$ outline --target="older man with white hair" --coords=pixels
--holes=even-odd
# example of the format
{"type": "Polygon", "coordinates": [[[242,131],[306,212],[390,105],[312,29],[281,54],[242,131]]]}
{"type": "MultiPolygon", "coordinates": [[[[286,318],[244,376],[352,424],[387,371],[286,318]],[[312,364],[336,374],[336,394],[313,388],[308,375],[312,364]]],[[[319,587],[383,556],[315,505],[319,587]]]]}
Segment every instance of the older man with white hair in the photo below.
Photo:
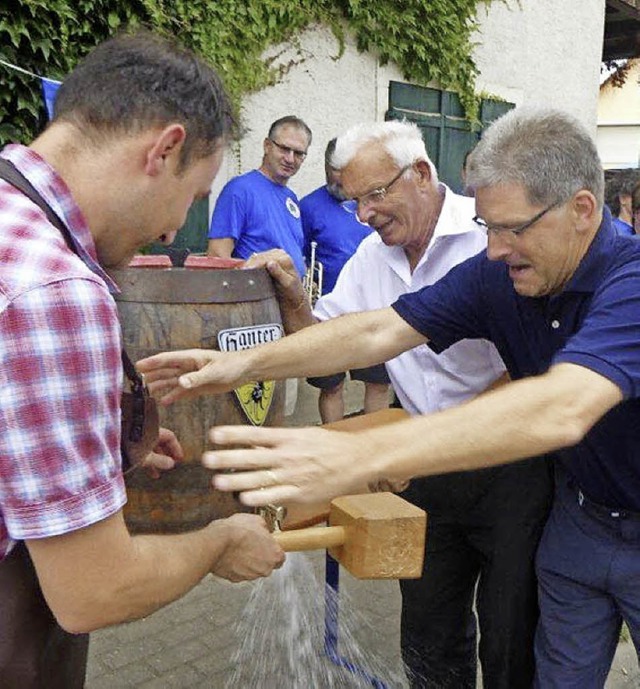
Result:
{"type": "MultiPolygon", "coordinates": [[[[430,513],[423,578],[402,581],[402,650],[414,688],[473,688],[476,681],[476,625],[473,609],[475,599],[480,626],[480,655],[485,689],[529,688],[533,675],[533,637],[537,615],[533,559],[549,504],[550,480],[545,464],[531,462],[476,472],[463,472],[415,480],[402,495],[430,513]]],[[[332,164],[342,171],[354,209],[374,230],[343,269],[333,292],[317,302],[313,315],[321,322],[348,313],[382,308],[396,301],[398,297],[436,282],[454,266],[486,248],[486,235],[474,222],[474,200],[455,194],[439,181],[417,125],[397,121],[357,125],[338,138],[332,164]]],[[[462,403],[496,383],[504,372],[504,365],[493,345],[483,339],[463,340],[439,356],[424,345],[405,352],[385,363],[395,392],[403,408],[413,415],[430,413],[462,403]]]]}

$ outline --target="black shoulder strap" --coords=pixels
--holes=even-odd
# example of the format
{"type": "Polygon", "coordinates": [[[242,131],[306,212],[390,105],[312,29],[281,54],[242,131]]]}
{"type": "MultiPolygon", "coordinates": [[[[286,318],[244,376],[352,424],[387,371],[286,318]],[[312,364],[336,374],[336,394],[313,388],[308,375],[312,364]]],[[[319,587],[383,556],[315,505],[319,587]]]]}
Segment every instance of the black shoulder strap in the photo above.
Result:
{"type": "Polygon", "coordinates": [[[146,386],[143,376],[136,370],[134,365],[126,352],[124,348],[121,349],[121,355],[124,371],[127,378],[131,384],[131,389],[134,394],[139,394],[146,386]]]}
{"type": "MultiPolygon", "coordinates": [[[[69,247],[75,254],[79,255],[70,231],[64,223],[42,196],[16,167],[12,162],[0,157],[0,178],[5,180],[20,191],[34,203],[41,208],[52,225],[60,231],[69,247]]],[[[134,390],[144,387],[144,381],[142,377],[137,371],[124,349],[122,349],[122,361],[125,374],[132,383],[134,390]]]]}

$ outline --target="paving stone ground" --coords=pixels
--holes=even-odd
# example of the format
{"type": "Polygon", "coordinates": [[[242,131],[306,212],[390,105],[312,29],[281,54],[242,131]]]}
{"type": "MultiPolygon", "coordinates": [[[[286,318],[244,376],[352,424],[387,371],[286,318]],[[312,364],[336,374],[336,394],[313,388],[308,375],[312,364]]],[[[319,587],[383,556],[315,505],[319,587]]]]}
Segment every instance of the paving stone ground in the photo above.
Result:
{"type": "MultiPolygon", "coordinates": [[[[209,578],[181,600],[143,620],[92,634],[87,688],[92,689],[179,689],[194,688],[223,689],[233,668],[232,655],[240,643],[235,625],[241,619],[254,583],[235,585],[209,578]]],[[[359,611],[372,626],[361,630],[361,646],[391,667],[399,668],[398,613],[399,596],[397,586],[389,582],[357,582],[343,573],[341,577],[341,585],[349,596],[357,600],[359,611]]],[[[275,686],[261,686],[254,689],[287,689],[270,676],[275,686]]],[[[317,595],[320,601],[323,595],[322,587],[318,586],[317,595]]],[[[265,633],[282,633],[278,630],[265,630],[265,633]]],[[[281,604],[275,599],[273,605],[281,604]]],[[[323,689],[319,686],[308,689],[323,689]]]]}
{"type": "MultiPolygon", "coordinates": [[[[238,638],[237,623],[243,618],[254,583],[232,584],[209,576],[182,599],[142,620],[95,632],[91,637],[87,689],[224,689],[232,668],[232,657],[242,640],[238,638]]],[[[397,582],[383,581],[358,581],[343,571],[340,576],[341,594],[360,614],[356,643],[374,658],[396,671],[400,668],[399,633],[400,596],[397,582]]],[[[640,689],[640,674],[634,649],[628,641],[620,645],[605,689],[640,689]]],[[[316,391],[301,380],[296,411],[290,419],[291,426],[317,423],[316,391]]],[[[347,383],[347,412],[356,411],[361,403],[361,385],[347,383]]],[[[318,578],[317,597],[322,600],[323,555],[318,554],[309,555],[318,578]]],[[[234,689],[289,689],[281,682],[275,680],[268,685],[240,687],[234,689]]],[[[406,685],[399,681],[392,689],[406,689],[406,685]]],[[[307,689],[327,689],[319,684],[307,689]]]]}

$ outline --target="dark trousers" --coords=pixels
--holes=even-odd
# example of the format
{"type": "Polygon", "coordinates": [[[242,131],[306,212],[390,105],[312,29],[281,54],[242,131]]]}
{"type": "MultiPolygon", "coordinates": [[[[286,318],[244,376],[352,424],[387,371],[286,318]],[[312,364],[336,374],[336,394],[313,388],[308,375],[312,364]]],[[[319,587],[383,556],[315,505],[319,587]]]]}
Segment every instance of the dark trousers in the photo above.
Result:
{"type": "Polygon", "coordinates": [[[541,618],[536,637],[536,687],[540,689],[603,689],[607,678],[618,642],[622,620],[627,621],[636,651],[640,653],[640,514],[610,508],[606,509],[589,501],[565,472],[559,469],[556,484],[556,499],[539,547],[537,562],[540,591],[541,618]]]}
{"type": "Polygon", "coordinates": [[[552,475],[548,459],[537,458],[501,467],[414,480],[403,496],[428,511],[427,545],[422,579],[401,581],[402,601],[401,646],[413,689],[475,689],[478,654],[481,662],[484,689],[531,689],[534,673],[533,643],[538,614],[534,561],[536,549],[549,511],[552,494],[552,475]],[[474,598],[478,617],[477,624],[473,609],[474,598]],[[479,647],[477,643],[477,626],[480,633],[479,647]]]}
{"type": "Polygon", "coordinates": [[[58,624],[43,597],[32,562],[23,543],[19,543],[0,565],[0,688],[5,689],[80,689],[84,687],[89,639],[87,634],[72,635],[62,629],[58,624]]]}

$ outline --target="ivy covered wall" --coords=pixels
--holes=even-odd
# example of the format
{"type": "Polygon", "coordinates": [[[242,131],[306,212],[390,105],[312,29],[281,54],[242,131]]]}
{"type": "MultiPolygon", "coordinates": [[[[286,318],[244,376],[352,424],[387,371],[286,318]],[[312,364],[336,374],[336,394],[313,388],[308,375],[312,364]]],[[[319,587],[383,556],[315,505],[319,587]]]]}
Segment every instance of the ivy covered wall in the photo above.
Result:
{"type": "MultiPolygon", "coordinates": [[[[444,88],[457,91],[469,115],[474,117],[478,101],[474,89],[477,71],[471,55],[473,46],[470,37],[476,25],[476,8],[490,0],[303,0],[106,0],[13,0],[0,9],[0,58],[38,75],[60,80],[90,48],[123,27],[143,25],[177,39],[203,56],[219,70],[236,103],[240,103],[243,95],[277,82],[287,70],[287,65],[272,58],[264,60],[262,56],[267,47],[287,42],[296,45],[296,39],[305,28],[317,23],[329,26],[342,46],[344,27],[354,36],[360,51],[375,51],[383,65],[390,60],[398,65],[407,80],[420,85],[436,81],[444,88]]],[[[29,141],[42,128],[45,118],[39,80],[0,65],[0,145],[10,141],[29,141]]]]}

